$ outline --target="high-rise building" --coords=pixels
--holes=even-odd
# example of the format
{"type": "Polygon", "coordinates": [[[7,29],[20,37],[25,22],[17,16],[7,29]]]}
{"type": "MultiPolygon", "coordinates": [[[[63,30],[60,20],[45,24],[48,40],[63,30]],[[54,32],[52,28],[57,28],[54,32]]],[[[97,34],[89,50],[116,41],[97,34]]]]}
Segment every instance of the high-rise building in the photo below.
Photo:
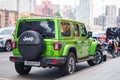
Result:
{"type": "Polygon", "coordinates": [[[83,22],[87,25],[91,24],[90,23],[90,15],[93,15],[91,14],[90,13],[90,0],[79,0],[79,4],[76,9],[76,17],[75,15],[76,19],[77,20],[83,22]]]}
{"type": "Polygon", "coordinates": [[[117,12],[117,6],[115,5],[107,5],[105,11],[106,9],[105,13],[106,19],[106,27],[115,27],[116,26],[116,22],[117,12]]]}
{"type": "Polygon", "coordinates": [[[117,26],[120,27],[120,16],[118,16],[117,19],[117,26]]]}
{"type": "Polygon", "coordinates": [[[117,22],[117,26],[119,26],[120,28],[120,7],[118,10],[117,22]]]}
{"type": "Polygon", "coordinates": [[[0,0],[0,9],[6,10],[4,9],[8,10],[17,11],[21,13],[22,12],[26,12],[33,13],[34,11],[35,0],[0,0]]]}
{"type": "Polygon", "coordinates": [[[93,19],[94,7],[93,0],[90,0],[90,25],[88,26],[92,27],[94,24],[94,17],[93,19]]]}
{"type": "Polygon", "coordinates": [[[94,25],[101,26],[105,26],[106,20],[105,16],[101,15],[99,16],[94,18],[94,25]]]}
{"type": "Polygon", "coordinates": [[[120,7],[118,10],[118,16],[120,16],[120,7]]]}

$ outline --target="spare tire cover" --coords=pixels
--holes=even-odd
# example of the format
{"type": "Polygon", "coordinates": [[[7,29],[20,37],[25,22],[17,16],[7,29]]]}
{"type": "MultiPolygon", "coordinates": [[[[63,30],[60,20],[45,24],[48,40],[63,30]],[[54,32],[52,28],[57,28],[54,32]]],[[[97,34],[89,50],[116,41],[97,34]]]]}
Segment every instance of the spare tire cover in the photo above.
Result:
{"type": "Polygon", "coordinates": [[[44,43],[42,35],[35,31],[29,30],[24,32],[19,36],[18,45],[18,49],[20,53],[23,57],[24,58],[27,60],[35,60],[39,58],[40,58],[40,56],[44,49],[44,43]]]}

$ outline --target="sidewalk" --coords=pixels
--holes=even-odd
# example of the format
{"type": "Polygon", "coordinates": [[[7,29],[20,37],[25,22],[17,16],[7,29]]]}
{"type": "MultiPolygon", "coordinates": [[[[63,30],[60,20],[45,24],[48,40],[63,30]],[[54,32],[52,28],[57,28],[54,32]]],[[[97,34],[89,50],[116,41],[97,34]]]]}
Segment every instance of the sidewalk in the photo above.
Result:
{"type": "Polygon", "coordinates": [[[120,57],[116,58],[115,58],[108,61],[104,62],[101,64],[91,67],[90,67],[86,69],[84,69],[73,74],[74,75],[69,75],[55,80],[120,80],[120,57]]]}

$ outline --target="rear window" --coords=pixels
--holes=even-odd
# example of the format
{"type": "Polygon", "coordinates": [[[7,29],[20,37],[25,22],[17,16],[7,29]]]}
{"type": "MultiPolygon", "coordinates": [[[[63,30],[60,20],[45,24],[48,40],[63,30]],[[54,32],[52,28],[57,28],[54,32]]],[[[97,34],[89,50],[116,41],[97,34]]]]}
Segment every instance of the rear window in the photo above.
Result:
{"type": "Polygon", "coordinates": [[[20,21],[19,26],[17,37],[18,37],[24,32],[28,30],[31,30],[36,31],[41,34],[44,38],[54,38],[55,37],[54,28],[54,22],[52,21],[34,21],[30,22],[32,21],[28,22],[24,21],[25,22],[21,22],[20,21]]]}

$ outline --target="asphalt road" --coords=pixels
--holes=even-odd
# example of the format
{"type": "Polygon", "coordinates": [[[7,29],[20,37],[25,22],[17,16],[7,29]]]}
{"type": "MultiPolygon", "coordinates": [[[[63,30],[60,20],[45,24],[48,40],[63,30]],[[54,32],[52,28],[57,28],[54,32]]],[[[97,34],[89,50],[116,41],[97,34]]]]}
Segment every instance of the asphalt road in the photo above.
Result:
{"type": "MultiPolygon", "coordinates": [[[[115,66],[112,68],[111,67],[116,61],[116,60],[118,61],[117,65],[119,64],[120,66],[119,62],[120,58],[116,58],[116,59],[109,58],[108,61],[96,66],[92,66],[92,67],[90,66],[85,62],[77,64],[77,71],[72,75],[66,75],[66,76],[61,74],[58,68],[45,68],[33,67],[30,73],[27,75],[22,76],[18,74],[17,73],[15,70],[14,65],[15,64],[9,61],[9,56],[12,55],[12,52],[7,52],[1,51],[0,54],[0,80],[56,80],[54,79],[63,80],[112,80],[111,78],[113,75],[109,75],[109,73],[113,73],[113,71],[117,71],[118,66],[115,66]],[[106,76],[110,78],[109,79],[107,78],[105,79],[101,78],[106,75],[106,76]],[[90,76],[95,76],[93,77],[90,76]],[[115,67],[115,69],[113,68],[115,67]],[[107,67],[107,71],[106,69],[107,67]],[[99,78],[101,79],[98,79],[99,78]]],[[[120,80],[120,78],[118,79],[112,79],[115,80],[120,80]]],[[[119,75],[114,75],[120,77],[118,76],[120,76],[120,75],[119,73],[119,75]]],[[[120,74],[120,69],[119,68],[119,72],[120,74]]]]}
{"type": "Polygon", "coordinates": [[[119,57],[109,60],[108,61],[98,65],[91,67],[90,67],[86,69],[84,69],[75,73],[72,75],[64,76],[66,77],[55,79],[58,80],[120,80],[120,57],[119,57]]]}

